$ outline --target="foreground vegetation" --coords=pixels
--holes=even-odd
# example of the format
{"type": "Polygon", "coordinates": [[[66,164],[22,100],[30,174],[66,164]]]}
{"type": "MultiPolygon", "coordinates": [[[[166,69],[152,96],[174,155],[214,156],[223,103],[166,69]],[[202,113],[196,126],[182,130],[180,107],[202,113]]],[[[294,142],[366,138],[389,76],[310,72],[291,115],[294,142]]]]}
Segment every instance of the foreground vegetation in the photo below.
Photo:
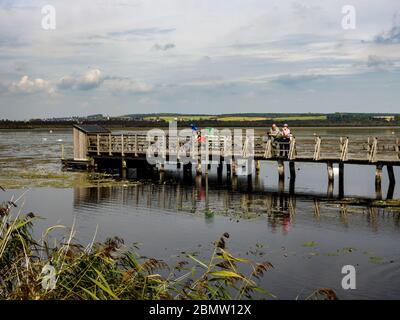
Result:
{"type": "MultiPolygon", "coordinates": [[[[137,252],[137,248],[129,248],[125,246],[123,240],[117,237],[109,239],[103,243],[92,242],[84,247],[74,240],[74,228],[65,236],[56,241],[50,241],[51,233],[63,226],[56,226],[46,229],[39,241],[35,240],[32,228],[37,217],[32,213],[23,214],[17,205],[19,199],[5,203],[0,206],[0,299],[105,299],[227,299],[270,298],[274,296],[258,286],[258,281],[273,265],[267,261],[259,263],[233,256],[226,249],[225,244],[230,235],[226,233],[215,243],[211,257],[207,263],[189,254],[185,260],[179,261],[172,267],[160,259],[141,257],[137,252]],[[240,270],[247,270],[246,274],[240,270]]],[[[322,298],[333,299],[337,297],[330,289],[321,289],[312,294],[310,298],[322,298]]]]}

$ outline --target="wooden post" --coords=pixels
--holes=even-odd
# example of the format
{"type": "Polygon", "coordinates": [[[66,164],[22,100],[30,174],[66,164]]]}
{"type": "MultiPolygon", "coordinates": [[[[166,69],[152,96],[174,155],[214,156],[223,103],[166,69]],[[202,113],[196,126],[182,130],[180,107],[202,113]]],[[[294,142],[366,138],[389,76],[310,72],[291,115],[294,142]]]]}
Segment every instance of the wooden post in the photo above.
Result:
{"type": "Polygon", "coordinates": [[[327,165],[328,179],[328,183],[327,194],[328,198],[333,198],[334,186],[334,177],[333,164],[332,162],[328,162],[327,165]]]}
{"type": "Polygon", "coordinates": [[[64,144],[61,144],[61,159],[64,160],[64,144]]]}
{"type": "Polygon", "coordinates": [[[344,196],[344,164],[345,163],[341,162],[339,164],[339,198],[343,198],[344,196]]]}
{"type": "Polygon", "coordinates": [[[289,192],[290,194],[294,194],[295,192],[295,188],[296,172],[295,163],[294,161],[290,161],[289,163],[290,177],[289,188],[289,192]]]}
{"type": "Polygon", "coordinates": [[[187,180],[192,181],[192,163],[190,162],[186,164],[183,164],[183,174],[184,180],[187,180]]]}
{"type": "Polygon", "coordinates": [[[97,137],[97,155],[100,155],[100,136],[98,133],[96,137],[97,137]]]}
{"type": "Polygon", "coordinates": [[[112,137],[110,133],[109,135],[109,154],[111,157],[112,153],[112,137]]]}
{"type": "Polygon", "coordinates": [[[162,183],[165,181],[165,172],[164,170],[160,170],[159,173],[159,182],[162,183]]]}
{"type": "Polygon", "coordinates": [[[386,199],[389,200],[393,199],[394,193],[395,185],[394,183],[390,183],[388,188],[387,195],[386,199]]]}
{"type": "Polygon", "coordinates": [[[395,183],[395,177],[394,173],[393,166],[389,165],[387,165],[387,170],[389,179],[389,183],[394,185],[395,183]]]}
{"type": "Polygon", "coordinates": [[[284,193],[285,183],[285,182],[284,178],[279,178],[278,185],[278,193],[284,193]]]}
{"type": "Polygon", "coordinates": [[[369,157],[369,162],[376,162],[376,157],[378,145],[378,140],[376,136],[373,140],[372,147],[371,145],[369,157]]]}
{"type": "Polygon", "coordinates": [[[161,172],[165,172],[165,165],[166,164],[162,163],[160,165],[159,171],[161,172]]]}
{"type": "Polygon", "coordinates": [[[333,164],[332,162],[328,162],[327,164],[328,178],[328,182],[333,184],[334,182],[334,177],[333,164]]]}
{"type": "Polygon", "coordinates": [[[226,164],[227,177],[228,175],[230,178],[231,174],[231,164],[226,164]]]}
{"type": "Polygon", "coordinates": [[[127,164],[125,159],[122,159],[121,164],[121,169],[122,167],[121,173],[121,177],[122,179],[126,179],[127,168],[127,164]]]}
{"type": "Polygon", "coordinates": [[[208,136],[205,136],[205,143],[206,153],[204,159],[205,157],[205,174],[208,175],[208,172],[211,167],[209,160],[210,160],[209,147],[209,141],[208,136]]]}
{"type": "Polygon", "coordinates": [[[295,163],[294,161],[290,161],[289,164],[290,176],[291,180],[292,178],[295,179],[296,177],[296,172],[295,163]]]}
{"type": "Polygon", "coordinates": [[[224,158],[221,154],[218,165],[217,166],[217,176],[218,182],[222,182],[223,165],[224,158]]]}
{"type": "Polygon", "coordinates": [[[340,161],[347,161],[348,159],[348,147],[349,139],[347,136],[344,140],[341,136],[340,140],[341,144],[341,152],[340,161]]]}
{"type": "Polygon", "coordinates": [[[255,169],[256,175],[259,175],[260,171],[260,160],[256,160],[256,168],[255,169]]]}
{"type": "Polygon", "coordinates": [[[247,177],[247,184],[248,190],[250,193],[253,189],[253,181],[252,176],[250,173],[247,177]]]}
{"type": "Polygon", "coordinates": [[[333,181],[329,181],[328,184],[327,193],[327,197],[329,198],[333,198],[334,189],[334,185],[333,181]]]}
{"type": "Polygon", "coordinates": [[[138,155],[138,138],[136,133],[135,135],[135,142],[134,140],[135,144],[135,148],[134,150],[135,154],[135,157],[139,156],[138,155]]]}
{"type": "Polygon", "coordinates": [[[313,160],[319,160],[320,158],[321,143],[321,139],[318,135],[316,138],[316,142],[314,147],[314,151],[313,160]]]}
{"type": "Polygon", "coordinates": [[[379,164],[376,165],[375,180],[375,184],[376,198],[378,199],[382,199],[382,171],[383,165],[379,164]]]}
{"type": "Polygon", "coordinates": [[[121,152],[122,156],[126,155],[124,153],[124,136],[125,135],[121,134],[121,152]]]}
{"type": "Polygon", "coordinates": [[[197,162],[196,170],[196,174],[198,175],[201,175],[202,173],[202,167],[201,158],[199,158],[197,162]]]}
{"type": "Polygon", "coordinates": [[[237,163],[234,159],[232,162],[232,175],[235,176],[237,175],[237,163]]]}
{"type": "Polygon", "coordinates": [[[232,187],[232,191],[236,191],[238,186],[238,177],[234,175],[233,174],[231,183],[232,187]]]}
{"type": "Polygon", "coordinates": [[[291,141],[290,142],[289,154],[288,156],[289,160],[291,160],[295,159],[296,155],[296,142],[295,137],[292,137],[291,141]]]}
{"type": "Polygon", "coordinates": [[[284,161],[282,160],[278,160],[278,170],[279,180],[284,179],[285,175],[284,161]]]}

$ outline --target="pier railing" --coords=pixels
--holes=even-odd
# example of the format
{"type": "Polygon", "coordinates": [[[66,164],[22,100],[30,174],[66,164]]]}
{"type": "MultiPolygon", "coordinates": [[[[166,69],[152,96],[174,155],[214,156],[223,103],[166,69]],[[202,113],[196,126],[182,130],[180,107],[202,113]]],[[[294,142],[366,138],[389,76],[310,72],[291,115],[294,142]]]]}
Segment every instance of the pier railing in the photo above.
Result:
{"type": "Polygon", "coordinates": [[[162,138],[150,138],[144,133],[137,133],[133,134],[87,134],[87,150],[88,156],[117,156],[142,157],[146,155],[150,148],[164,149],[167,154],[182,154],[206,152],[210,156],[215,155],[241,157],[253,157],[258,160],[269,159],[283,159],[295,161],[338,162],[346,162],[367,163],[388,162],[400,165],[400,139],[394,136],[374,137],[335,137],[331,136],[293,137],[288,142],[275,141],[267,136],[255,136],[238,139],[233,136],[219,135],[206,135],[193,144],[193,139],[186,137],[171,137],[167,135],[162,138]]]}

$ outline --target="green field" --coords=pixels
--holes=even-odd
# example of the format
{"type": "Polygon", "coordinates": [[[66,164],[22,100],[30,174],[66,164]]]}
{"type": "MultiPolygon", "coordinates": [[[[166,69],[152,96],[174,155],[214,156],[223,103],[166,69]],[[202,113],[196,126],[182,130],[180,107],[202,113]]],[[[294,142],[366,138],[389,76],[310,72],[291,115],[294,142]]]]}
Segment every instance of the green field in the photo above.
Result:
{"type": "Polygon", "coordinates": [[[219,118],[217,116],[207,115],[184,115],[180,116],[165,116],[155,117],[153,116],[145,117],[144,120],[148,120],[152,121],[157,120],[172,121],[176,119],[180,119],[186,121],[195,120],[193,121],[206,120],[215,119],[219,118]]]}
{"type": "Polygon", "coordinates": [[[230,116],[228,117],[220,116],[216,118],[220,121],[259,121],[270,120],[273,118],[261,117],[241,116],[230,116]]]}
{"type": "Polygon", "coordinates": [[[267,120],[282,121],[304,121],[311,120],[322,121],[327,120],[327,115],[299,115],[279,117],[274,117],[246,116],[231,116],[217,115],[219,116],[211,115],[182,115],[180,116],[163,116],[157,117],[153,116],[145,117],[144,120],[156,121],[154,120],[172,121],[176,119],[179,121],[192,121],[211,120],[215,120],[227,122],[250,121],[263,121],[267,120]]]}
{"type": "Polygon", "coordinates": [[[326,115],[323,115],[319,116],[295,116],[277,117],[273,119],[276,121],[294,121],[299,120],[297,121],[315,120],[327,120],[327,116],[326,115]]]}

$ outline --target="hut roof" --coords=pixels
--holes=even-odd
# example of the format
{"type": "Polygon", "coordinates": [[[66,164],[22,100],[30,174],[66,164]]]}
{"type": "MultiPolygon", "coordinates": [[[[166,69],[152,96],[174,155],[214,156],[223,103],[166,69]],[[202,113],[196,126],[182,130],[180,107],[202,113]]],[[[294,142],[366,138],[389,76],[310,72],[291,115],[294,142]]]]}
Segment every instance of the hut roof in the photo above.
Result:
{"type": "Polygon", "coordinates": [[[107,134],[111,132],[107,129],[97,124],[80,124],[78,125],[74,125],[74,128],[76,128],[81,131],[87,134],[107,134]]]}

